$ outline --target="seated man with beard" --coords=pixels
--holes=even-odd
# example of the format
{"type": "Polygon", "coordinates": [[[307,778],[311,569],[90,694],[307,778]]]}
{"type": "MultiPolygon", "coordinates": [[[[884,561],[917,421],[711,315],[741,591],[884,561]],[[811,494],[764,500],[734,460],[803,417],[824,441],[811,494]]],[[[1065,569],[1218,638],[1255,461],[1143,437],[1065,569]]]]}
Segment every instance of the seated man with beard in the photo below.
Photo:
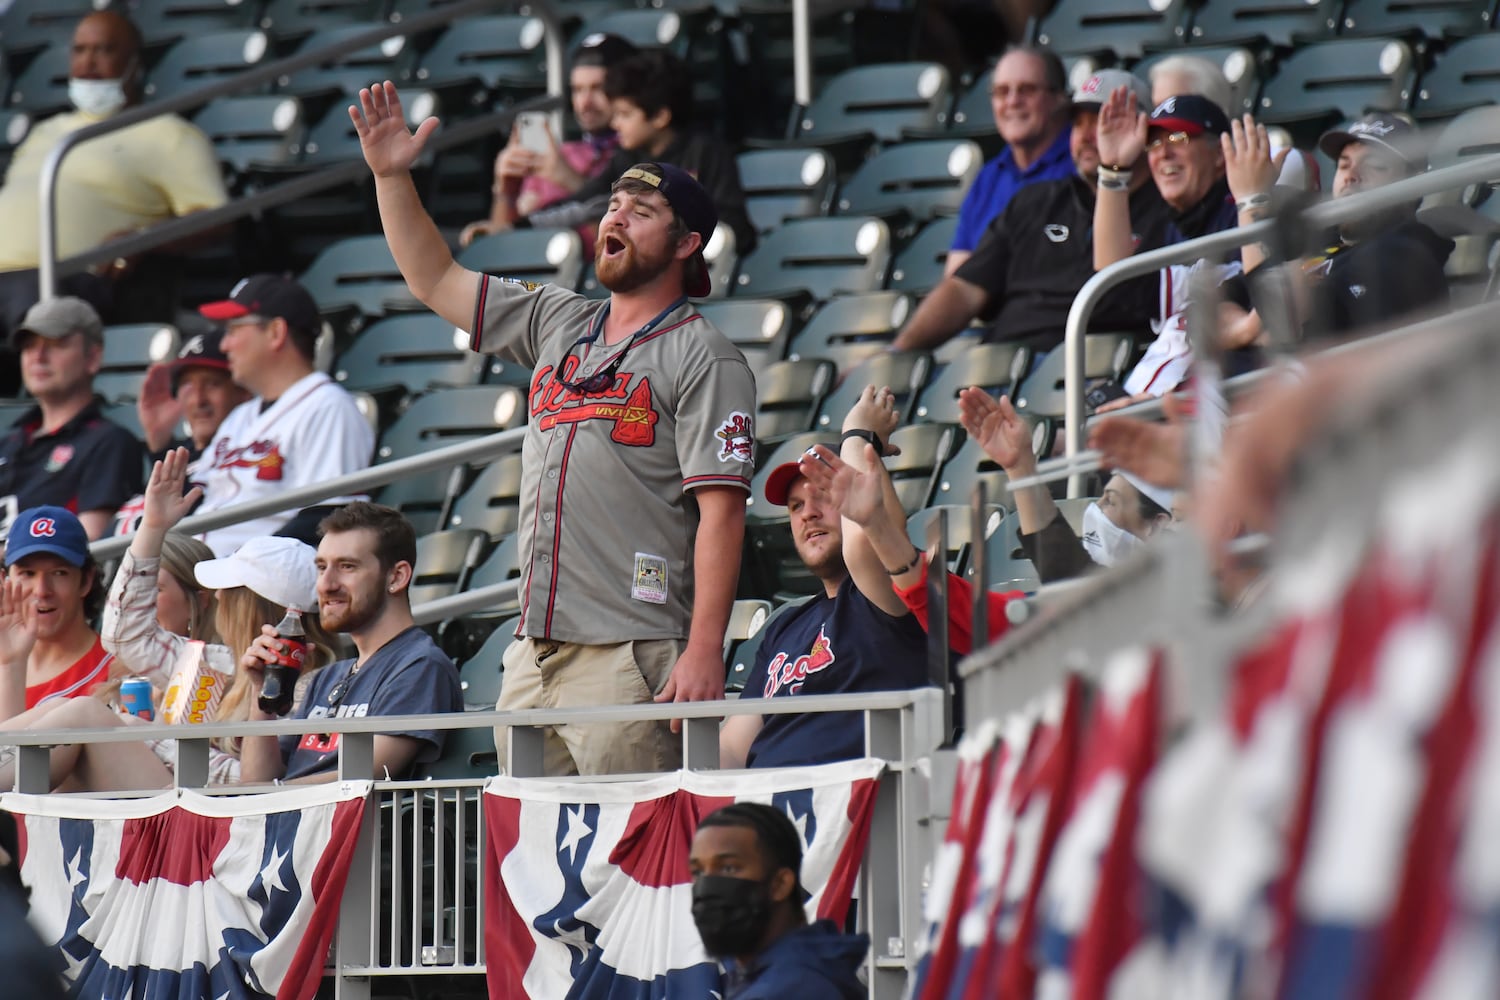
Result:
{"type": "MultiPolygon", "coordinates": [[[[463,711],[460,684],[455,664],[413,620],[409,592],[416,556],[415,534],[409,521],[392,508],[357,500],[323,519],[316,559],[319,618],[326,631],[349,634],[358,656],[331,664],[314,675],[292,717],[306,719],[425,714],[463,711]]],[[[263,783],[277,778],[306,784],[336,780],[340,733],[245,737],[241,751],[240,783],[263,783]]],[[[438,759],[447,733],[439,729],[382,733],[374,738],[374,779],[402,778],[416,764],[438,759]]],[[[239,661],[239,668],[250,673],[254,690],[260,690],[265,665],[276,663],[283,649],[274,626],[267,625],[239,661]]],[[[249,715],[252,720],[275,719],[256,704],[249,715]]]]}
{"type": "MultiPolygon", "coordinates": [[[[437,123],[430,118],[413,133],[405,124],[395,86],[388,83],[360,93],[361,106],[350,110],[375,182],[382,223],[396,262],[414,295],[449,322],[471,331],[471,346],[533,369],[523,459],[521,625],[505,655],[499,710],[710,700],[722,697],[725,677],[721,645],[738,579],[753,452],[754,382],[742,353],[696,311],[687,296],[706,294],[708,278],[701,251],[718,220],[712,199],[700,184],[678,166],[649,160],[630,167],[616,179],[596,243],[596,273],[612,296],[600,303],[561,288],[482,275],[458,265],[420,201],[409,171],[437,123]]],[[[676,769],[682,748],[665,721],[557,725],[544,733],[544,772],[594,774],[676,769]]],[[[502,766],[507,762],[506,728],[496,731],[502,766]]]]}
{"type": "MultiPolygon", "coordinates": [[[[765,483],[765,499],[788,510],[794,545],[801,560],[824,584],[824,592],[768,622],[741,697],[764,698],[909,689],[927,685],[926,632],[890,585],[892,578],[903,575],[920,563],[919,555],[903,566],[884,565],[861,526],[843,517],[828,490],[814,484],[794,461],[775,468],[765,483]]],[[[811,714],[740,715],[727,719],[720,733],[722,768],[800,766],[862,757],[865,751],[864,726],[859,714],[815,713],[811,714]]],[[[846,418],[840,450],[843,462],[865,472],[867,441],[878,453],[898,421],[891,389],[867,386],[846,418]]],[[[888,515],[903,525],[906,517],[892,491],[888,515]]]]}

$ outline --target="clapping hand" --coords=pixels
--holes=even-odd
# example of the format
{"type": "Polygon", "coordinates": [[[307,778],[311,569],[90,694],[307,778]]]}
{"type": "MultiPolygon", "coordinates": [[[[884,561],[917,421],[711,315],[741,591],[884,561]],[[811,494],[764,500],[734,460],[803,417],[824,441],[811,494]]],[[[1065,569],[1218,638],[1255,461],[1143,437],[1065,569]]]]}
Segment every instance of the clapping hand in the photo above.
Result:
{"type": "Polygon", "coordinates": [[[1283,149],[1272,158],[1271,145],[1265,125],[1256,123],[1250,114],[1245,114],[1242,120],[1231,120],[1231,131],[1220,136],[1225,162],[1226,178],[1232,195],[1239,202],[1255,195],[1269,193],[1291,148],[1283,149]]]}
{"type": "Polygon", "coordinates": [[[960,422],[966,432],[979,443],[982,450],[1013,479],[1034,473],[1036,461],[1032,446],[1032,431],[1026,421],[1017,414],[1008,397],[1002,396],[997,399],[980,387],[968,387],[959,392],[960,422]]]}
{"type": "Polygon", "coordinates": [[[886,474],[871,445],[866,443],[863,450],[868,468],[859,470],[844,462],[830,449],[822,445],[815,446],[799,459],[799,471],[815,490],[827,493],[831,504],[840,514],[862,527],[868,527],[883,509],[883,478],[886,474]]]}
{"type": "Polygon", "coordinates": [[[1101,107],[1097,128],[1096,142],[1100,163],[1106,166],[1128,168],[1140,157],[1145,148],[1148,126],[1147,115],[1139,108],[1137,95],[1131,88],[1122,85],[1114,90],[1101,107]]]}
{"type": "Polygon", "coordinates": [[[10,665],[14,669],[24,670],[37,637],[36,605],[30,594],[29,586],[7,576],[0,585],[0,664],[10,665]]]}

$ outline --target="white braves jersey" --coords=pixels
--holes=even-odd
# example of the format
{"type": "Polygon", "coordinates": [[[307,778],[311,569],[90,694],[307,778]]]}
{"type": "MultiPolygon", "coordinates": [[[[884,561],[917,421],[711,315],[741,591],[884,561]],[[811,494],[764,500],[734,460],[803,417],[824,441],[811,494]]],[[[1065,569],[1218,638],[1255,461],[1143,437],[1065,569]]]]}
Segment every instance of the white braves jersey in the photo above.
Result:
{"type": "MultiPolygon", "coordinates": [[[[367,468],[373,452],[374,434],[349,393],[321,372],[313,372],[289,387],[274,403],[262,410],[264,403],[258,396],[238,406],[226,418],[198,461],[193,480],[204,485],[205,498],[195,513],[202,514],[338,477],[367,468]]],[[[294,516],[300,507],[207,532],[202,538],[220,558],[229,555],[251,538],[273,534],[294,516]]],[[[338,505],[360,497],[341,496],[318,502],[338,505]]]]}

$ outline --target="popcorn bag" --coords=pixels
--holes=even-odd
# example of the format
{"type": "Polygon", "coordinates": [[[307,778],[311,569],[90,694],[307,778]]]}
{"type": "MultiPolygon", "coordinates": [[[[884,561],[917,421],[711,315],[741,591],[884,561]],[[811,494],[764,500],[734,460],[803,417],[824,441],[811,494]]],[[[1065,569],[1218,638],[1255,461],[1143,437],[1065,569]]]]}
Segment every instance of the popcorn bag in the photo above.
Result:
{"type": "Polygon", "coordinates": [[[234,665],[228,656],[213,656],[222,650],[206,650],[202,641],[188,641],[177,661],[161,704],[161,720],[167,724],[207,722],[213,719],[217,708],[232,680],[234,665]]]}

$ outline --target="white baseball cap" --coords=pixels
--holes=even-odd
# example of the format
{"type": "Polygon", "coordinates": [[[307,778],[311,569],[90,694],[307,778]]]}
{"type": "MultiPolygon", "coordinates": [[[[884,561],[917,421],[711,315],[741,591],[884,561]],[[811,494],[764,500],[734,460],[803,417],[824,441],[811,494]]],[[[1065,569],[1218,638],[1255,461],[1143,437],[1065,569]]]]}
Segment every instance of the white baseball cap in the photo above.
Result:
{"type": "Polygon", "coordinates": [[[306,612],[317,608],[317,572],[315,564],[316,550],[302,541],[288,537],[273,536],[252,538],[229,557],[202,561],[195,565],[195,576],[202,586],[214,589],[227,589],[242,586],[277,604],[306,612]]]}

